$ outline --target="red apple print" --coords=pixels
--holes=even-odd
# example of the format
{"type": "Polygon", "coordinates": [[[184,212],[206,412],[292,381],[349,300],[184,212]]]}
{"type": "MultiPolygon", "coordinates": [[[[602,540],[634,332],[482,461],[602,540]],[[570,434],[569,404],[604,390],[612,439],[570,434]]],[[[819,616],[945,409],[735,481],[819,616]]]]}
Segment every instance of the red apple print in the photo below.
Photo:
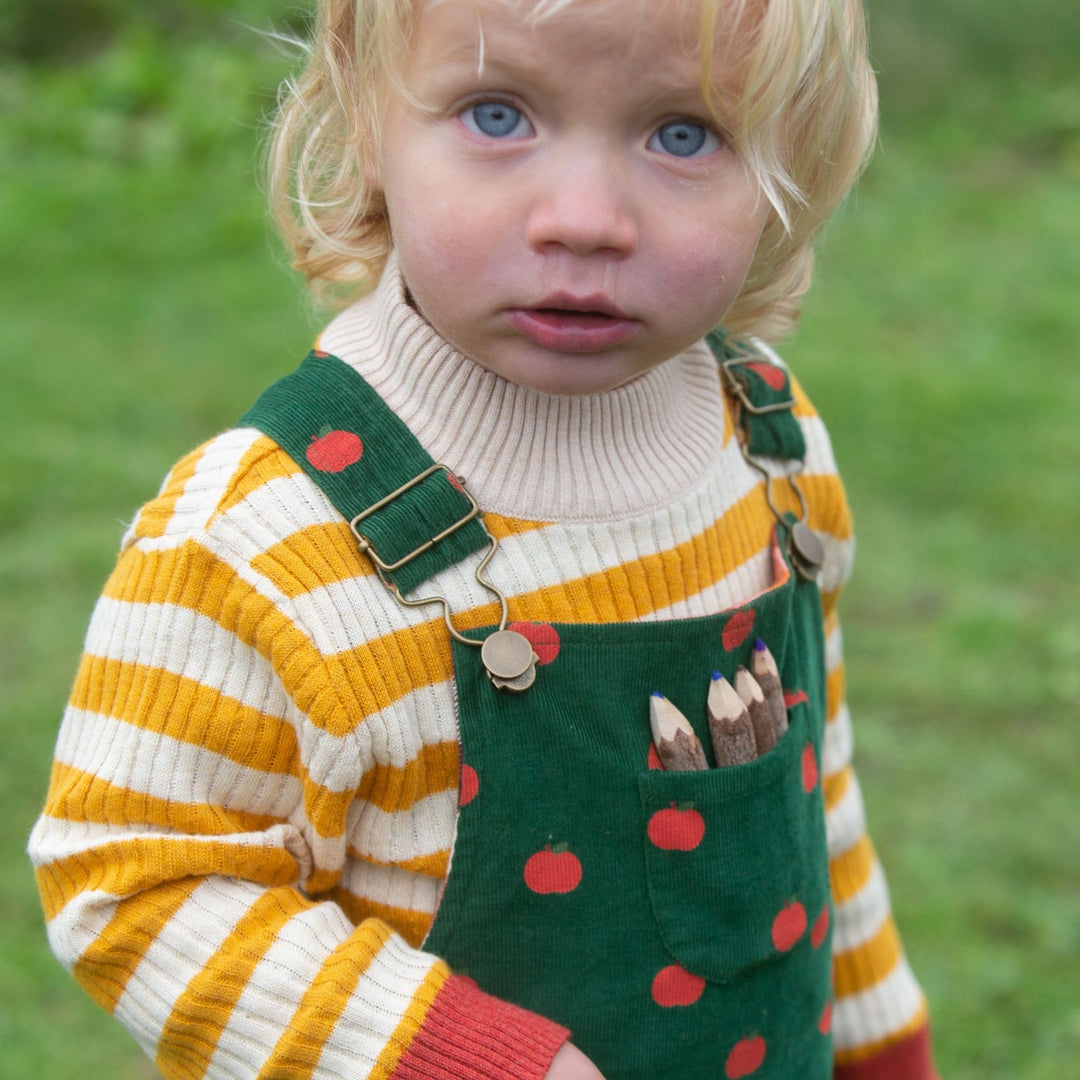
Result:
{"type": "Polygon", "coordinates": [[[784,701],[786,708],[790,709],[796,705],[808,702],[808,696],[803,690],[784,690],[784,701]]]}
{"type": "Polygon", "coordinates": [[[691,851],[699,845],[705,835],[705,822],[701,814],[689,806],[679,807],[673,802],[669,808],[655,812],[648,822],[647,831],[649,838],[654,845],[664,850],[691,851]]]}
{"type": "Polygon", "coordinates": [[[363,453],[363,444],[359,436],[351,432],[340,430],[329,430],[312,437],[312,441],[306,451],[306,458],[313,467],[324,472],[337,473],[359,460],[363,453]]]}
{"type": "Polygon", "coordinates": [[[783,952],[790,950],[802,936],[807,927],[807,917],[803,905],[797,901],[792,901],[783,908],[774,920],[772,927],[772,937],[773,943],[777,950],[783,952]]]}
{"type": "Polygon", "coordinates": [[[759,1069],[764,1061],[766,1053],[766,1041],[760,1036],[751,1036],[743,1039],[736,1043],[729,1054],[725,1066],[725,1076],[730,1080],[734,1080],[751,1075],[759,1069]]]}
{"type": "Polygon", "coordinates": [[[802,781],[804,789],[807,793],[811,792],[817,784],[819,773],[815,749],[812,743],[808,742],[803,750],[801,761],[802,781]]]}
{"type": "Polygon", "coordinates": [[[654,743],[650,742],[647,762],[649,770],[663,770],[664,767],[654,743]]]}
{"type": "Polygon", "coordinates": [[[526,862],[523,875],[527,887],[537,894],[566,893],[573,891],[582,879],[582,867],[579,859],[562,845],[554,849],[548,844],[544,849],[533,854],[526,862]]]}
{"type": "Polygon", "coordinates": [[[652,999],[659,1005],[666,1008],[691,1005],[698,1001],[705,988],[705,980],[687,971],[678,964],[673,964],[660,970],[654,978],[651,987],[652,999]]]}
{"type": "Polygon", "coordinates": [[[509,623],[507,628],[523,635],[532,644],[534,653],[539,657],[537,661],[541,666],[550,663],[558,654],[561,644],[559,635],[556,629],[548,623],[518,622],[509,623]]]}
{"type": "Polygon", "coordinates": [[[832,1003],[828,1001],[818,1023],[818,1030],[823,1035],[828,1035],[831,1030],[832,1024],[832,1003]]]}
{"type": "Polygon", "coordinates": [[[816,949],[822,945],[826,937],[829,928],[830,920],[830,912],[828,902],[826,904],[812,926],[810,939],[812,947],[816,949]]]}
{"type": "Polygon", "coordinates": [[[479,790],[479,778],[475,769],[467,764],[462,764],[459,788],[459,806],[463,807],[473,800],[479,790]]]}
{"type": "Polygon", "coordinates": [[[756,615],[754,608],[737,612],[730,617],[722,632],[722,646],[727,651],[732,651],[744,642],[752,630],[756,615]]]}
{"type": "Polygon", "coordinates": [[[777,365],[766,363],[748,363],[746,367],[761,377],[771,389],[778,391],[784,390],[787,384],[787,380],[784,370],[777,365]]]}

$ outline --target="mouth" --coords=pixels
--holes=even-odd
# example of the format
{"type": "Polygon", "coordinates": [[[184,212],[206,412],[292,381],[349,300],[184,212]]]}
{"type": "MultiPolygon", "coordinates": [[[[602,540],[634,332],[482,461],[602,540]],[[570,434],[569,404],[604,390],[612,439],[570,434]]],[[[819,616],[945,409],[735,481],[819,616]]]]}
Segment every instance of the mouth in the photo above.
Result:
{"type": "Polygon", "coordinates": [[[547,350],[571,354],[587,354],[601,352],[629,340],[641,328],[641,323],[621,310],[604,294],[596,293],[580,296],[559,292],[544,298],[535,306],[507,309],[506,318],[514,329],[547,350]]]}

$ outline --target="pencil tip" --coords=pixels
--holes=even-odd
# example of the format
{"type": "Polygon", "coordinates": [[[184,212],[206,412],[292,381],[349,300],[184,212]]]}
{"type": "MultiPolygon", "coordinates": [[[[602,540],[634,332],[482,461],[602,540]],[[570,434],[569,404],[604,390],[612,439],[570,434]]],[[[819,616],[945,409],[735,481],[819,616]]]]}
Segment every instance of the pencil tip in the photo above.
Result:
{"type": "Polygon", "coordinates": [[[723,673],[717,670],[712,672],[712,681],[720,681],[724,679],[723,673]]]}
{"type": "Polygon", "coordinates": [[[756,638],[754,642],[754,649],[759,652],[765,651],[767,647],[761,638],[756,638]]]}
{"type": "Polygon", "coordinates": [[[650,695],[653,697],[664,699],[664,695],[657,691],[653,691],[650,695]]]}

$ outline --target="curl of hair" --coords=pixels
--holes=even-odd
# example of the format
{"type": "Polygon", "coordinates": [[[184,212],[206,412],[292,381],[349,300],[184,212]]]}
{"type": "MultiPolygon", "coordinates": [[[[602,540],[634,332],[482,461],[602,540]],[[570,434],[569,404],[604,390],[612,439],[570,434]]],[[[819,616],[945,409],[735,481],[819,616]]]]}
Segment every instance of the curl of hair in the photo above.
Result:
{"type": "MultiPolygon", "coordinates": [[[[811,283],[814,238],[856,181],[872,151],[877,129],[877,92],[869,60],[862,0],[701,0],[702,88],[772,209],[741,292],[723,322],[732,333],[775,341],[796,327],[802,297],[811,283]],[[732,75],[736,91],[729,102],[711,83],[717,64],[732,75]]],[[[304,273],[317,300],[342,303],[363,294],[376,284],[392,244],[382,193],[371,184],[378,138],[379,93],[397,81],[397,61],[407,54],[416,0],[320,0],[304,70],[282,87],[268,158],[270,206],[295,268],[304,273]]],[[[533,0],[527,15],[534,19],[552,18],[579,0],[533,0]]]]}

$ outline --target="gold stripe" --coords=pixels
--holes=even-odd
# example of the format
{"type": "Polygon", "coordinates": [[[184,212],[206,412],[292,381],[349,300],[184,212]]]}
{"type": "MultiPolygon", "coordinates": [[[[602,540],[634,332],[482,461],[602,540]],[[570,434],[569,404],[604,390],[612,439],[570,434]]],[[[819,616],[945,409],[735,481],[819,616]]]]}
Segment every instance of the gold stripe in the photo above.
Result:
{"type": "Polygon", "coordinates": [[[75,767],[56,762],[53,769],[46,809],[47,815],[66,821],[120,826],[143,825],[202,835],[220,835],[259,831],[288,819],[203,803],[189,803],[167,800],[117,785],[75,767]]]}
{"type": "Polygon", "coordinates": [[[186,877],[221,874],[269,886],[289,884],[297,880],[298,870],[295,858],[281,848],[180,837],[141,837],[124,840],[103,840],[99,846],[60,859],[36,869],[36,878],[47,920],[51,920],[75,897],[89,890],[103,891],[118,897],[126,897],[169,881],[181,873],[186,877]]]}
{"type": "Polygon", "coordinates": [[[423,745],[416,756],[403,767],[398,767],[380,763],[363,775],[356,796],[388,812],[406,811],[425,796],[457,787],[459,768],[458,743],[448,742],[423,745]]]}
{"type": "Polygon", "coordinates": [[[826,674],[826,720],[834,720],[845,700],[846,690],[846,673],[844,664],[840,663],[826,674]]]}
{"type": "Polygon", "coordinates": [[[884,980],[896,969],[904,954],[894,920],[890,914],[885,920],[878,932],[868,941],[851,950],[834,955],[834,985],[835,997],[839,999],[859,993],[884,980]]]}
{"type": "Polygon", "coordinates": [[[431,926],[435,914],[382,903],[354,894],[343,886],[336,886],[330,893],[331,898],[339,904],[349,919],[358,926],[366,920],[374,918],[386,923],[398,933],[412,946],[419,947],[431,926]]]}
{"type": "Polygon", "coordinates": [[[151,732],[162,734],[255,770],[280,775],[290,773],[299,753],[294,730],[285,720],[246,705],[199,681],[159,668],[85,654],[80,664],[71,698],[73,708],[101,714],[151,732]]]}
{"type": "Polygon", "coordinates": [[[325,1044],[353,995],[360,980],[391,936],[391,929],[384,924],[370,923],[349,938],[331,954],[305,992],[288,1026],[279,1038],[270,1056],[258,1074],[257,1080],[309,1080],[318,1064],[325,1044]]]}
{"type": "Polygon", "coordinates": [[[843,903],[858,894],[867,884],[877,860],[873,847],[868,835],[864,833],[853,846],[829,862],[829,871],[833,901],[837,904],[843,903]]]}
{"type": "Polygon", "coordinates": [[[885,1038],[874,1042],[847,1049],[835,1049],[834,1057],[836,1065],[851,1065],[870,1058],[897,1044],[909,1039],[928,1024],[928,1010],[924,1000],[911,1020],[885,1038]]]}
{"type": "Polygon", "coordinates": [[[827,813],[835,809],[846,795],[853,777],[853,768],[849,764],[837,773],[825,776],[823,780],[823,789],[825,808],[827,813]]]}
{"type": "Polygon", "coordinates": [[[333,583],[354,578],[372,576],[374,572],[370,560],[361,554],[348,524],[343,521],[313,525],[294,533],[251,560],[252,568],[267,578],[288,597],[293,598],[333,583]]]}
{"type": "Polygon", "coordinates": [[[442,989],[450,975],[449,968],[440,961],[434,964],[418,988],[414,996],[376,1062],[371,1077],[389,1078],[421,1027],[438,993],[442,989]]]}
{"type": "Polygon", "coordinates": [[[111,1014],[124,992],[130,978],[161,930],[202,882],[198,879],[191,878],[161,886],[149,892],[137,894],[118,903],[111,919],[75,963],[72,974],[96,1003],[111,1014]]]}
{"type": "Polygon", "coordinates": [[[492,513],[485,513],[482,518],[487,529],[497,540],[501,541],[512,536],[522,535],[526,533],[549,527],[550,523],[543,521],[536,521],[507,517],[492,513]]]}
{"type": "Polygon", "coordinates": [[[198,544],[188,542],[173,549],[146,552],[130,547],[122,556],[105,589],[105,596],[125,602],[173,604],[199,612],[238,636],[240,641],[256,649],[277,670],[294,701],[318,726],[337,736],[352,732],[358,719],[344,708],[332,678],[344,673],[348,682],[358,684],[378,673],[363,669],[356,658],[334,664],[329,681],[321,672],[324,660],[305,635],[274,604],[237,575],[235,571],[198,544]]]}
{"type": "Polygon", "coordinates": [[[357,849],[350,845],[347,850],[350,858],[375,866],[399,868],[416,874],[441,880],[446,878],[449,865],[449,850],[445,849],[429,854],[391,862],[377,859],[370,855],[357,849]]]}
{"type": "Polygon", "coordinates": [[[298,914],[315,905],[293,889],[278,889],[262,894],[241,918],[205,966],[191,979],[167,1020],[159,1040],[156,1064],[168,1075],[196,1078],[204,1075],[234,1009],[252,974],[284,925],[298,914]]]}
{"type": "Polygon", "coordinates": [[[143,506],[140,511],[135,526],[134,535],[138,538],[158,538],[164,535],[175,510],[176,504],[184,492],[186,485],[194,474],[210,443],[206,443],[183,457],[169,473],[158,496],[143,506]]]}

